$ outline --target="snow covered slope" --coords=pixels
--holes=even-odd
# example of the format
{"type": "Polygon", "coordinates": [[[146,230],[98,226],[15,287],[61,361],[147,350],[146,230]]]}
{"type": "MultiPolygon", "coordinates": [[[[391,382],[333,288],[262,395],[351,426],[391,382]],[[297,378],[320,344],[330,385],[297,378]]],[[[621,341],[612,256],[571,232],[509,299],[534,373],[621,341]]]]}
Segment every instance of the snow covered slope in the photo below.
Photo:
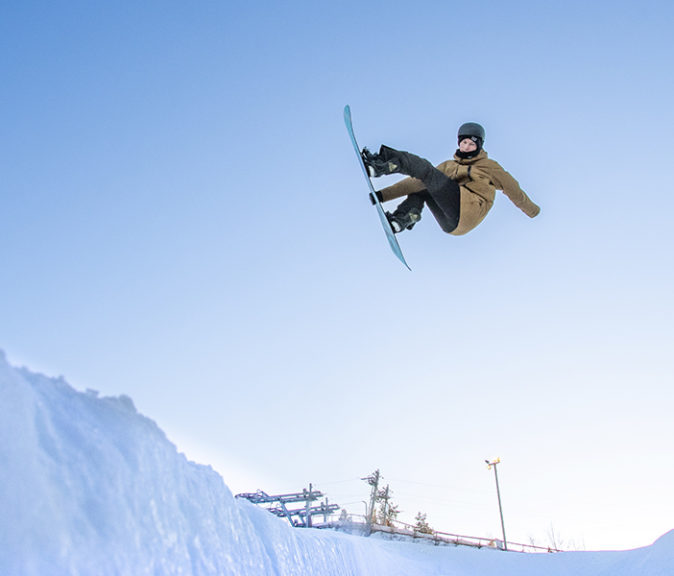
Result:
{"type": "Polygon", "coordinates": [[[262,575],[422,575],[532,575],[624,576],[674,574],[674,532],[667,534],[650,547],[634,551],[532,555],[392,542],[324,531],[292,529],[287,523],[244,501],[235,500],[220,476],[210,468],[187,461],[152,420],[138,414],[129,398],[99,398],[94,392],[79,393],[61,379],[53,379],[10,366],[0,351],[0,575],[169,575],[173,574],[262,575]]]}

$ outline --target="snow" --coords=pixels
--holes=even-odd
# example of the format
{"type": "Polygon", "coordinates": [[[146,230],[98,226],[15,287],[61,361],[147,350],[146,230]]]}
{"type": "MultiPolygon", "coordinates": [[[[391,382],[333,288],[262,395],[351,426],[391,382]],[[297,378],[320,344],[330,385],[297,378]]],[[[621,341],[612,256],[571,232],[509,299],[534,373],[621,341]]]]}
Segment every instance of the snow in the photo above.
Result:
{"type": "Polygon", "coordinates": [[[130,397],[101,398],[94,391],[78,392],[65,382],[11,366],[0,350],[0,574],[5,575],[261,575],[476,576],[501,575],[654,576],[674,574],[674,530],[648,547],[629,551],[532,554],[393,541],[377,537],[366,538],[327,530],[291,528],[288,523],[245,501],[236,499],[214,469],[188,461],[153,421],[137,412],[130,397]]]}

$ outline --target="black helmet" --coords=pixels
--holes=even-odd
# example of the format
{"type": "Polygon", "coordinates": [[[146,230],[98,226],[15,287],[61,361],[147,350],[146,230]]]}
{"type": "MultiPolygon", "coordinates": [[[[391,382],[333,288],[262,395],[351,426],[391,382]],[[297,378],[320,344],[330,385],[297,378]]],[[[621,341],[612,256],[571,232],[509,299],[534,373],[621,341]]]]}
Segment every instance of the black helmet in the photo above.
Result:
{"type": "Polygon", "coordinates": [[[459,142],[464,139],[467,138],[475,139],[476,138],[481,141],[477,144],[479,149],[484,142],[485,138],[485,130],[480,124],[472,122],[468,122],[461,125],[458,131],[458,140],[459,142]]]}

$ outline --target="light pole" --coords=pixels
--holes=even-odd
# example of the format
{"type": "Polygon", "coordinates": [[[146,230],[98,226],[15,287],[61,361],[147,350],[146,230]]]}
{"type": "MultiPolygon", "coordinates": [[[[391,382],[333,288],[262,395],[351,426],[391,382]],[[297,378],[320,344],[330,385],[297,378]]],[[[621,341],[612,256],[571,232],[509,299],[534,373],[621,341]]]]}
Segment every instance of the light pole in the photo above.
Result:
{"type": "Polygon", "coordinates": [[[507,543],[505,529],[502,506],[499,483],[498,477],[497,466],[500,462],[500,458],[498,458],[491,462],[489,460],[485,460],[488,466],[488,469],[494,469],[496,485],[500,516],[502,529],[504,550],[507,551],[507,543]]]}

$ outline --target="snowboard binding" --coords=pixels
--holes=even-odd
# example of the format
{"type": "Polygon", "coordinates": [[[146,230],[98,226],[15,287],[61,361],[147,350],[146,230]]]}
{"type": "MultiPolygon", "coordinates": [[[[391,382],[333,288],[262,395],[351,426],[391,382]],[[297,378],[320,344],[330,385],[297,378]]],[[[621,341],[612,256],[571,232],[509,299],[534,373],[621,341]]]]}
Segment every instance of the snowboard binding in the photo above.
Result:
{"type": "Polygon", "coordinates": [[[392,229],[396,234],[401,232],[404,230],[411,230],[415,225],[415,224],[421,220],[421,212],[415,208],[404,214],[397,214],[397,211],[393,213],[386,212],[386,216],[392,229]]]}
{"type": "Polygon", "coordinates": [[[385,157],[384,150],[392,150],[382,146],[378,154],[373,154],[366,146],[361,152],[361,157],[369,175],[371,178],[396,173],[399,171],[399,165],[391,159],[386,159],[385,157]]]}

